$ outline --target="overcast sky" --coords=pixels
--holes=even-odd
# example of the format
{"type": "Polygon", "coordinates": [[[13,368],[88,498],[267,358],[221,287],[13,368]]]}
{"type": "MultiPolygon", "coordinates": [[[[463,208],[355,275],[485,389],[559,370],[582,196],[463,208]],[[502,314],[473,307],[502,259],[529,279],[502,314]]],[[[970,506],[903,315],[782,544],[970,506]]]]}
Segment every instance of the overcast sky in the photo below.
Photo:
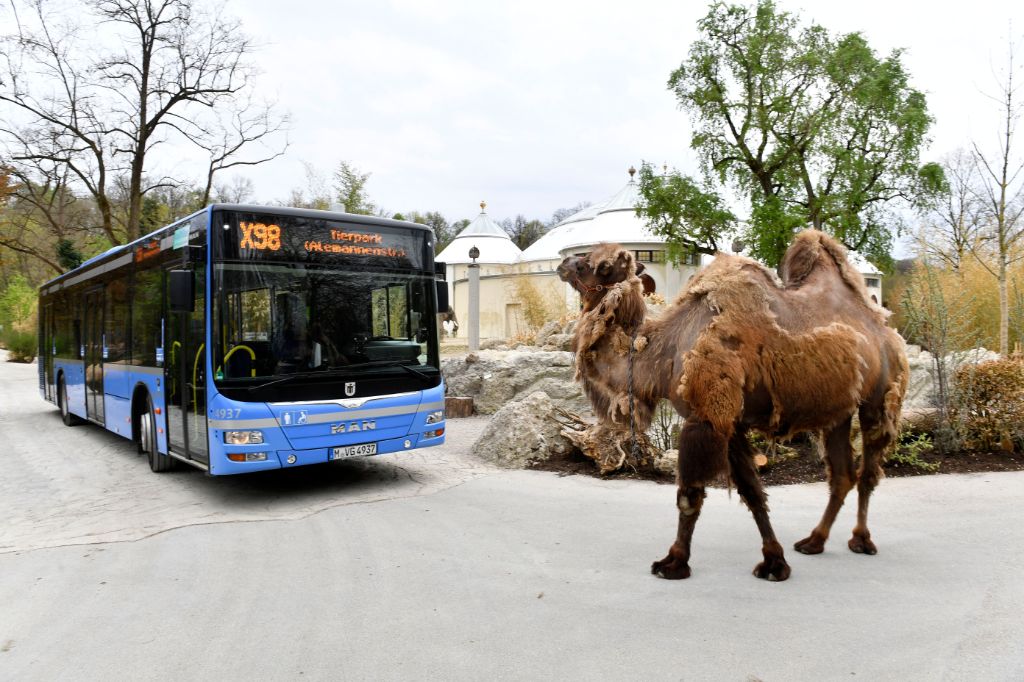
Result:
{"type": "MultiPolygon", "coordinates": [[[[645,160],[693,171],[696,165],[689,149],[689,121],[666,86],[670,72],[680,64],[696,34],[695,21],[708,11],[706,2],[576,2],[520,0],[508,3],[410,0],[361,2],[235,1],[227,6],[263,45],[256,57],[263,72],[259,82],[293,118],[288,156],[252,172],[259,200],[285,199],[292,187],[304,184],[303,160],[329,173],[343,158],[371,176],[368,189],[373,200],[390,211],[439,211],[451,220],[475,215],[483,199],[490,215],[499,219],[519,214],[546,220],[555,209],[606,199],[626,182],[628,168],[645,160]]],[[[879,53],[902,47],[913,85],[925,92],[936,121],[927,158],[937,158],[975,138],[984,144],[995,143],[993,104],[982,93],[994,91],[993,68],[1005,67],[1008,35],[1024,31],[1024,3],[987,0],[951,3],[866,0],[852,2],[780,0],[779,5],[836,32],[861,32],[879,53]]]]}
{"type": "MultiPolygon", "coordinates": [[[[669,74],[685,57],[707,3],[691,1],[572,2],[520,0],[508,3],[413,0],[344,2],[233,0],[227,10],[241,18],[247,32],[265,44],[255,57],[261,69],[260,85],[292,118],[288,155],[251,171],[259,201],[285,200],[291,188],[304,185],[303,160],[328,173],[344,158],[371,175],[367,190],[373,200],[390,211],[438,210],[451,220],[475,216],[482,198],[495,219],[519,215],[547,220],[555,209],[605,199],[626,183],[628,166],[646,160],[695,172],[688,119],[665,86],[669,74]]],[[[982,93],[995,90],[993,69],[1005,66],[1007,36],[1024,34],[1024,3],[986,0],[952,3],[869,0],[854,2],[780,0],[779,5],[838,32],[861,31],[880,54],[901,47],[915,87],[925,92],[936,121],[926,159],[936,159],[973,139],[987,146],[996,142],[994,106],[982,93]]]]}

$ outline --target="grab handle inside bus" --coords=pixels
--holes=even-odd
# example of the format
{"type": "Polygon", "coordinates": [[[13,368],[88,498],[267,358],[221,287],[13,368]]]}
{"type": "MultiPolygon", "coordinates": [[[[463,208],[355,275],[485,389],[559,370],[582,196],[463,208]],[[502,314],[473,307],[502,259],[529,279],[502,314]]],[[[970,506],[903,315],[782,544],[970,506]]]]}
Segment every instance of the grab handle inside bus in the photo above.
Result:
{"type": "Polygon", "coordinates": [[[195,280],[193,270],[170,270],[169,275],[169,304],[171,312],[186,313],[194,312],[195,306],[195,280]]]}

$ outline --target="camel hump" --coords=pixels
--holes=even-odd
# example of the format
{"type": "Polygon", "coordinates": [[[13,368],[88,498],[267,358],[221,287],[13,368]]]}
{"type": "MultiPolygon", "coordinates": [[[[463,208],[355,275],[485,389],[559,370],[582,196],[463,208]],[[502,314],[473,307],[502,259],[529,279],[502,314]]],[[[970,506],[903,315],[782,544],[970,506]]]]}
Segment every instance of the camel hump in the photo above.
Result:
{"type": "Polygon", "coordinates": [[[781,279],[786,287],[799,286],[814,272],[823,268],[835,272],[855,291],[868,298],[862,275],[849,263],[846,249],[834,238],[818,230],[808,229],[798,233],[784,255],[780,268],[781,279]]]}

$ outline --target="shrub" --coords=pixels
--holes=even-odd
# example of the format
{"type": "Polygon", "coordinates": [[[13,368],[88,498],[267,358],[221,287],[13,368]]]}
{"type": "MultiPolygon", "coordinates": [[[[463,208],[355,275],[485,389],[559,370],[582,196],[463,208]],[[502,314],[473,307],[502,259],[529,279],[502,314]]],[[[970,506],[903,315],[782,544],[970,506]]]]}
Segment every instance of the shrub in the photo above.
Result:
{"type": "Polygon", "coordinates": [[[1011,359],[1003,359],[979,364],[963,366],[956,373],[958,394],[951,411],[951,423],[957,426],[964,444],[973,449],[1012,451],[1016,448],[1024,448],[1024,363],[1011,359]]]}
{"type": "Polygon", "coordinates": [[[4,335],[5,344],[9,352],[8,361],[15,362],[30,363],[35,359],[37,352],[37,339],[34,333],[22,331],[10,331],[4,335]]]}
{"type": "Polygon", "coordinates": [[[549,289],[540,290],[528,277],[520,275],[514,278],[511,284],[512,289],[510,300],[517,302],[521,307],[521,313],[528,331],[534,331],[540,329],[546,322],[559,319],[560,314],[564,313],[564,306],[559,298],[549,289]]]}
{"type": "Polygon", "coordinates": [[[13,329],[20,331],[30,331],[34,329],[37,300],[37,292],[22,275],[14,275],[7,286],[0,294],[0,328],[7,332],[13,329]]]}
{"type": "Polygon", "coordinates": [[[931,463],[922,459],[921,455],[934,449],[931,437],[926,433],[911,434],[904,432],[901,436],[897,445],[887,459],[887,464],[914,468],[927,472],[936,472],[940,467],[939,463],[931,463]]]}

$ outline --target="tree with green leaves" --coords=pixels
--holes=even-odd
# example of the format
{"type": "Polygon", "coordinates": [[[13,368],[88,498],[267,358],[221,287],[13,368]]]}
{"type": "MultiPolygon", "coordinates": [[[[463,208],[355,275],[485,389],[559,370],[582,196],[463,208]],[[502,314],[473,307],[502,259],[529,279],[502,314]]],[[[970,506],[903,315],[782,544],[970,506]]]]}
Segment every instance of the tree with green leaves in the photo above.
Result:
{"type": "Polygon", "coordinates": [[[513,219],[506,218],[498,223],[511,238],[518,248],[525,249],[535,242],[546,233],[547,227],[541,220],[527,220],[524,215],[520,214],[513,219]]]}
{"type": "Polygon", "coordinates": [[[344,206],[344,210],[348,213],[370,215],[375,213],[376,207],[369,199],[365,188],[371,173],[362,173],[349,162],[342,160],[334,173],[335,181],[334,187],[338,202],[344,206]]]}
{"type": "MultiPolygon", "coordinates": [[[[777,265],[795,230],[805,227],[822,229],[882,265],[889,262],[891,241],[901,228],[895,205],[915,199],[923,181],[934,181],[942,174],[937,165],[920,166],[919,155],[932,122],[923,94],[912,87],[899,50],[879,57],[859,33],[835,34],[816,24],[803,27],[796,15],[778,10],[773,0],[760,0],[754,7],[715,2],[698,24],[700,36],[691,46],[688,58],[671,74],[668,85],[694,122],[692,143],[707,181],[740,193],[749,203],[749,217],[744,236],[753,256],[777,265]]],[[[693,182],[679,176],[670,180],[684,192],[693,192],[693,182]]],[[[697,195],[697,204],[710,200],[697,195]]]]}
{"type": "Polygon", "coordinates": [[[58,260],[61,266],[65,271],[69,271],[79,266],[85,259],[84,257],[71,240],[65,238],[58,241],[56,247],[58,260]]]}
{"type": "Polygon", "coordinates": [[[441,213],[434,211],[423,213],[417,211],[413,211],[405,215],[397,214],[394,216],[396,220],[404,220],[429,226],[433,231],[435,236],[434,253],[439,253],[454,239],[457,233],[441,213]]]}
{"type": "Polygon", "coordinates": [[[726,208],[723,199],[712,191],[704,189],[693,179],[676,171],[669,172],[666,167],[663,174],[658,174],[649,163],[643,163],[639,172],[639,188],[641,200],[637,208],[637,214],[646,220],[649,227],[655,234],[665,239],[667,258],[674,263],[679,263],[687,256],[696,253],[712,254],[730,245],[719,243],[723,237],[729,238],[737,218],[726,208]]]}

